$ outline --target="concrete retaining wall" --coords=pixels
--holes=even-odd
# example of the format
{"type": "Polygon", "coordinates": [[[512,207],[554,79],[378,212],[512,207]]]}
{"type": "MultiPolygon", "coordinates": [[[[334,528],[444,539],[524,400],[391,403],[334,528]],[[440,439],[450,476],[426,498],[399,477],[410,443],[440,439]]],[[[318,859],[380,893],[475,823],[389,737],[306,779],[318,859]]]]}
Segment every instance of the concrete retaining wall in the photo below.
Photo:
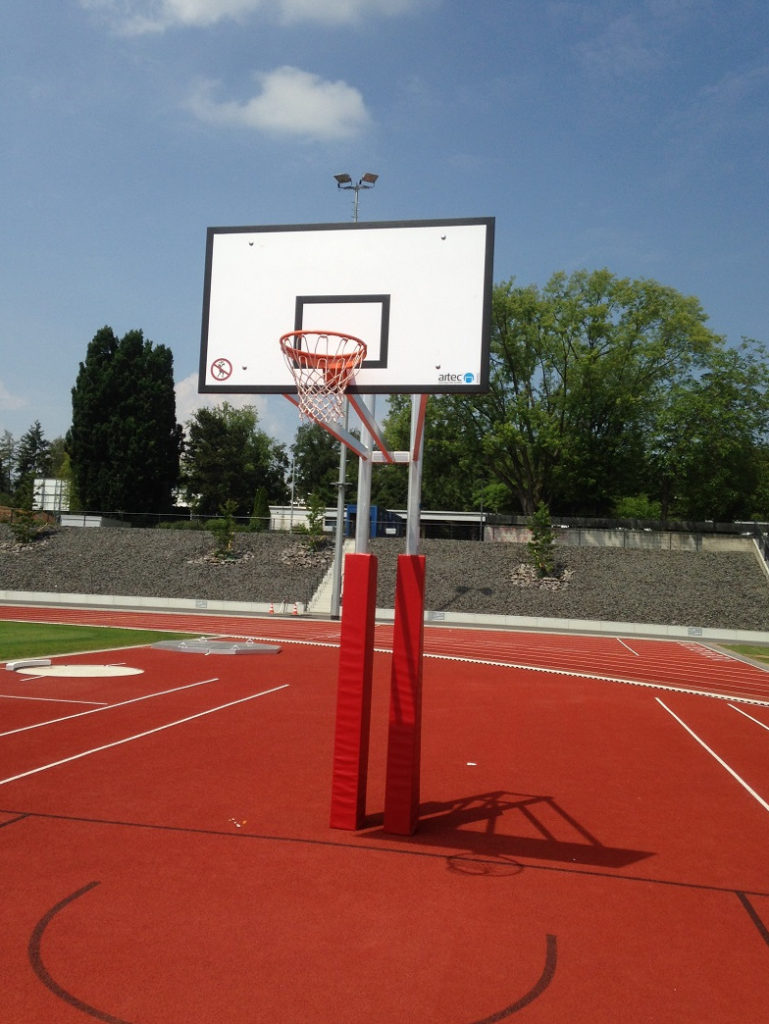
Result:
{"type": "MultiPolygon", "coordinates": [[[[686,639],[718,643],[769,643],[769,633],[759,631],[638,623],[482,614],[457,613],[425,610],[424,621],[428,625],[467,626],[479,628],[586,634],[646,637],[668,639],[686,639]]],[[[113,610],[154,611],[185,613],[204,612],[208,614],[266,616],[273,614],[293,614],[292,609],[285,606],[279,609],[263,603],[254,603],[96,595],[0,591],[0,604],[109,609],[113,610]]],[[[394,620],[394,609],[376,608],[377,622],[388,623],[394,620]]],[[[305,609],[300,606],[297,614],[304,615],[305,609]]]]}

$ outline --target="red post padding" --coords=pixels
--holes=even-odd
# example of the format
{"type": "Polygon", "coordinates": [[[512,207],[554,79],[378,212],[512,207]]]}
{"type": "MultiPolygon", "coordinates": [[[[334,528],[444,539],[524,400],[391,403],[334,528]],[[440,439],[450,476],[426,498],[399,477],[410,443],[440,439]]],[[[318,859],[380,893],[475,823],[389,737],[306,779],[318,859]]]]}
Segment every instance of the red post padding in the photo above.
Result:
{"type": "Polygon", "coordinates": [[[350,554],[345,557],[344,590],[342,609],[341,632],[330,824],[332,828],[354,830],[362,828],[365,820],[370,723],[377,572],[377,561],[374,556],[365,554],[350,554]]]}
{"type": "Polygon", "coordinates": [[[397,572],[391,689],[384,819],[384,830],[390,834],[411,835],[417,830],[420,793],[422,690],[424,619],[425,557],[416,555],[399,555],[397,572]]]}

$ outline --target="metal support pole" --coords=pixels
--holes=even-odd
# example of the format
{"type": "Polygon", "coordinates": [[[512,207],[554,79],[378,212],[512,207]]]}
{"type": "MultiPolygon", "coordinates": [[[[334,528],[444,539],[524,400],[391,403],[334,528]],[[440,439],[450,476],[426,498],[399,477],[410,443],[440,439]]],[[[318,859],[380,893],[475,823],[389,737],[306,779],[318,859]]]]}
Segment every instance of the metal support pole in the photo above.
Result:
{"type": "MultiPolygon", "coordinates": [[[[355,544],[355,553],[360,554],[368,554],[370,545],[370,520],[371,498],[373,440],[370,433],[364,424],[361,431],[361,441],[369,451],[369,458],[360,460],[359,465],[355,544]]],[[[370,408],[375,414],[375,397],[371,396],[370,408]]]]}
{"type": "Polygon", "coordinates": [[[424,433],[424,419],[427,396],[414,394],[412,398],[411,421],[411,438],[410,445],[411,457],[409,466],[407,517],[406,542],[406,555],[418,555],[421,513],[421,493],[424,433]]]}
{"type": "Polygon", "coordinates": [[[294,450],[292,448],[291,471],[290,507],[289,522],[289,534],[293,535],[293,519],[295,495],[295,461],[296,455],[294,450]]]}
{"type": "MultiPolygon", "coordinates": [[[[341,443],[340,448],[339,475],[337,486],[338,490],[337,499],[337,510],[332,590],[330,614],[332,619],[338,619],[340,615],[343,549],[344,539],[346,480],[346,446],[341,443]]],[[[344,428],[347,432],[349,425],[349,405],[345,401],[344,418],[344,428]]]]}

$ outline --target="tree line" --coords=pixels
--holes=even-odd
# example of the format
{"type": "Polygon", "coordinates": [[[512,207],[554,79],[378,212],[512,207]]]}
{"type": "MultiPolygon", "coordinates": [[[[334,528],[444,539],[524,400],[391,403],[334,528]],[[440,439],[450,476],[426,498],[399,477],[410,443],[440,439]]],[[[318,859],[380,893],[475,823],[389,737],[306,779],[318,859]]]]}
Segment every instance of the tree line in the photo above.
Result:
{"type": "MultiPolygon", "coordinates": [[[[749,339],[734,347],[706,327],[707,318],[699,302],[655,281],[622,279],[604,270],[554,275],[544,288],[518,286],[513,280],[496,286],[493,295],[490,391],[472,400],[451,394],[428,403],[423,496],[424,507],[467,509],[479,507],[530,516],[544,502],[555,514],[703,520],[766,519],[769,515],[769,354],[763,344],[749,339]]],[[[407,441],[408,402],[397,396],[391,403],[388,435],[395,448],[407,441]]],[[[400,467],[386,467],[391,502],[406,494],[400,467]]]]}
{"type": "MultiPolygon", "coordinates": [[[[649,279],[630,280],[602,270],[554,274],[543,288],[504,281],[493,288],[490,390],[480,396],[434,395],[427,406],[422,507],[531,515],[543,504],[558,515],[730,520],[769,518],[769,353],[759,341],[745,340],[735,347],[709,329],[699,301],[649,279]]],[[[17,443],[6,430],[0,443],[0,503],[29,507],[34,477],[55,475],[70,479],[74,505],[82,510],[133,515],[169,513],[182,502],[199,515],[216,516],[226,504],[239,517],[264,517],[268,505],[312,498],[336,505],[339,445],[319,426],[301,424],[290,447],[279,443],[262,430],[254,407],[236,409],[228,403],[198,410],[184,426],[176,422],[172,352],[135,330],[119,338],[106,326],[92,338],[72,389],[72,425],[66,436],[47,442],[37,421],[17,443]]],[[[373,476],[372,503],[392,509],[406,506],[407,466],[378,466],[373,476]]],[[[393,449],[408,448],[410,398],[394,395],[382,428],[393,449]]],[[[354,500],[357,459],[347,459],[347,500],[354,500]]]]}

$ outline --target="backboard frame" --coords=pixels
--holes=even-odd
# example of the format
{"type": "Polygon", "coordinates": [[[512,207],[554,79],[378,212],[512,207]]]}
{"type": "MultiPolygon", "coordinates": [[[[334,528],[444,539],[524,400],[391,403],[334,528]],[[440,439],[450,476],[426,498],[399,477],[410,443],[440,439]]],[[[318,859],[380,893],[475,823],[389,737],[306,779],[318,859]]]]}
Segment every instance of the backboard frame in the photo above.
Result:
{"type": "MultiPolygon", "coordinates": [[[[276,379],[277,370],[271,365],[265,379],[256,379],[259,371],[250,366],[264,346],[273,345],[278,359],[279,336],[292,329],[348,331],[364,339],[370,351],[350,392],[364,394],[413,394],[482,393],[488,390],[493,277],[494,217],[431,220],[216,227],[207,228],[205,274],[199,369],[199,392],[214,394],[296,394],[295,384],[289,377],[276,379]],[[295,293],[286,297],[280,324],[274,323],[265,333],[260,325],[257,291],[268,266],[270,245],[284,267],[282,280],[292,279],[294,264],[287,262],[292,243],[299,256],[295,293]],[[439,337],[426,339],[434,322],[439,333],[441,319],[451,327],[466,316],[466,361],[471,370],[464,374],[458,329],[454,340],[453,363],[443,372],[439,337]],[[312,260],[313,246],[323,255],[325,245],[332,254],[351,252],[349,267],[319,275],[323,283],[332,282],[327,291],[311,287],[320,259],[312,260]],[[393,336],[392,330],[399,313],[398,303],[416,311],[414,337],[393,336]],[[424,350],[419,379],[409,379],[402,365],[423,343],[433,345],[429,353],[424,350]],[[372,325],[366,333],[338,320],[345,304],[358,316],[366,316],[372,325]],[[241,338],[230,348],[228,338],[236,332],[244,334],[243,322],[253,323],[253,356],[245,358],[246,341],[241,338]],[[425,279],[417,282],[409,269],[390,269],[405,252],[409,260],[416,245],[415,260],[425,279]],[[358,269],[373,244],[384,287],[377,288],[377,273],[358,269]],[[335,323],[307,322],[308,315],[321,321],[331,310],[335,323]],[[400,357],[399,370],[391,372],[387,359],[400,357]],[[472,255],[465,275],[462,260],[464,251],[472,255]],[[248,274],[250,265],[258,287],[251,289],[248,274]],[[430,316],[437,295],[441,312],[430,316]],[[388,245],[392,245],[395,258],[387,262],[388,245]],[[407,303],[398,289],[408,289],[407,303]],[[456,309],[444,309],[454,301],[456,309]],[[417,310],[424,296],[424,308],[417,310]]],[[[265,282],[265,306],[269,306],[275,283],[265,282]]],[[[265,320],[276,317],[271,309],[265,320]]]]}

